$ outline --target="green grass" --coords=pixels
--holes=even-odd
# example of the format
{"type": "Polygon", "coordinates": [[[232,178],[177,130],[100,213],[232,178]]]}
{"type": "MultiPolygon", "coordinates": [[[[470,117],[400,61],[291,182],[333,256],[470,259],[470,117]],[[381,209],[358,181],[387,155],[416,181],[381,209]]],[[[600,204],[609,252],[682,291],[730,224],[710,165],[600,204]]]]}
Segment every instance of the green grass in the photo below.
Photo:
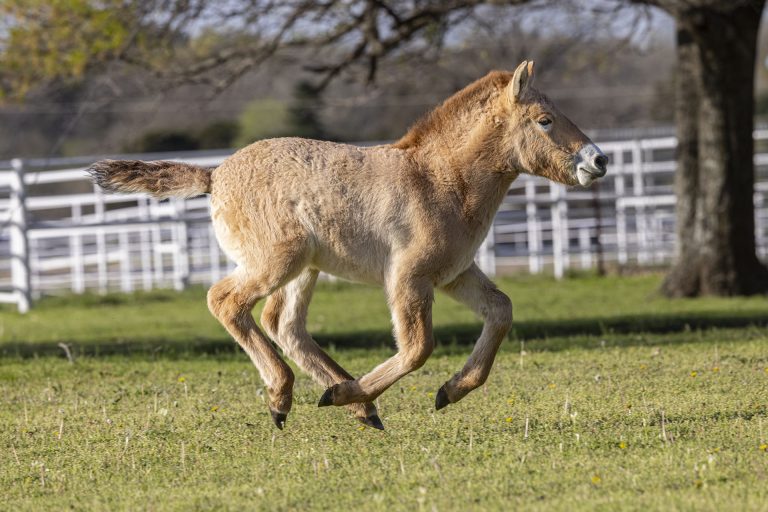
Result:
{"type": "MultiPolygon", "coordinates": [[[[0,354],[25,356],[61,353],[58,342],[71,343],[76,352],[102,355],[112,353],[217,353],[235,351],[234,343],[207,310],[204,288],[193,288],[183,293],[160,291],[127,295],[115,294],[104,297],[90,295],[46,298],[27,315],[16,315],[8,305],[0,312],[0,354]]],[[[669,300],[658,295],[659,276],[647,275],[628,278],[581,277],[558,282],[550,278],[523,276],[498,280],[499,285],[513,300],[516,320],[511,335],[511,339],[527,339],[561,335],[645,332],[666,332],[688,328],[733,327],[768,323],[768,303],[764,297],[732,299],[713,298],[669,300]]],[[[345,348],[392,347],[391,326],[384,296],[380,289],[341,283],[320,283],[310,309],[309,330],[321,344],[345,348]]],[[[445,343],[472,344],[478,332],[478,321],[467,308],[438,293],[433,316],[437,340],[445,343]]],[[[254,312],[258,318],[261,302],[254,312]]]]}
{"type": "MultiPolygon", "coordinates": [[[[462,365],[480,326],[470,313],[438,296],[434,315],[440,347],[424,368],[395,384],[378,401],[386,432],[361,428],[343,409],[315,407],[322,389],[297,371],[294,408],[282,433],[272,427],[256,371],[206,312],[202,291],[48,299],[26,317],[0,310],[0,510],[96,510],[571,510],[576,509],[765,510],[768,496],[768,308],[765,298],[667,301],[654,294],[659,276],[623,278],[580,278],[562,282],[528,277],[499,281],[515,302],[516,328],[501,351],[487,385],[440,412],[433,411],[434,391],[462,365]],[[55,344],[68,342],[79,357],[70,365],[55,344]]],[[[380,291],[330,283],[317,290],[309,326],[353,374],[362,374],[391,354],[388,316],[380,291]]]]}

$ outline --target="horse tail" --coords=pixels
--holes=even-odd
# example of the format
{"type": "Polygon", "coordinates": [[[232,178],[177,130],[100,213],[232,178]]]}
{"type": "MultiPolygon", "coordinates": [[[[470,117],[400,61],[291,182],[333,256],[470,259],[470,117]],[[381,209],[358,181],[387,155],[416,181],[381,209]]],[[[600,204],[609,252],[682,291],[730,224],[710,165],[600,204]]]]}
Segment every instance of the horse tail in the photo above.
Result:
{"type": "Polygon", "coordinates": [[[120,193],[144,192],[159,198],[178,197],[192,197],[211,192],[211,169],[179,162],[165,161],[154,161],[148,162],[136,160],[100,160],[87,169],[93,181],[107,192],[120,193]]]}

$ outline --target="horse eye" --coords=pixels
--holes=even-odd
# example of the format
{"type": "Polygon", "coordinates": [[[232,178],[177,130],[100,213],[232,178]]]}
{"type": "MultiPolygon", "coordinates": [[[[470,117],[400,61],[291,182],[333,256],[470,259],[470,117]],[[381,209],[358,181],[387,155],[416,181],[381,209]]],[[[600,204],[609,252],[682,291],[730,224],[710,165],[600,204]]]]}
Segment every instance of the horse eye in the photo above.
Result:
{"type": "Polygon", "coordinates": [[[552,120],[548,118],[543,118],[538,121],[538,122],[540,125],[545,127],[550,125],[552,122],[552,120]]]}

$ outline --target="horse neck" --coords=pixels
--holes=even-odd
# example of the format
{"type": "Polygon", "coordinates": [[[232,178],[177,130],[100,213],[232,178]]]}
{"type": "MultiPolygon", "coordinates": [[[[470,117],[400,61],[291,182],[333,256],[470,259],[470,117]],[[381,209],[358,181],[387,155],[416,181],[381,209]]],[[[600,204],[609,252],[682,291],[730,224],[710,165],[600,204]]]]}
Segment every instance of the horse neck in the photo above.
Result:
{"type": "Polygon", "coordinates": [[[509,157],[499,150],[501,143],[501,135],[491,120],[481,113],[474,115],[468,115],[454,123],[446,123],[433,132],[423,135],[419,145],[414,148],[414,155],[424,169],[425,167],[438,186],[447,192],[446,196],[458,201],[462,215],[468,224],[481,229],[489,226],[505,195],[510,184],[517,176],[509,168],[509,157]]]}

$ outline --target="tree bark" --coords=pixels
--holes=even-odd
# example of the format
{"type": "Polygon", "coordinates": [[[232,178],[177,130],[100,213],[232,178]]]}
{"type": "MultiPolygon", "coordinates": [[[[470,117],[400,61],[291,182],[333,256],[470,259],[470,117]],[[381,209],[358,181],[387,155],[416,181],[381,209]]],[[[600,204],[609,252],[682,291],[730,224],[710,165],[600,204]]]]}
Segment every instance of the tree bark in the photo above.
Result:
{"type": "Polygon", "coordinates": [[[678,259],[662,285],[662,292],[669,296],[723,295],[728,296],[768,292],[768,270],[757,258],[755,249],[753,136],[754,77],[757,37],[764,0],[758,0],[726,10],[703,7],[676,12],[677,35],[678,75],[676,87],[676,117],[678,141],[676,185],[678,259]]]}
{"type": "Polygon", "coordinates": [[[689,266],[697,257],[696,245],[700,237],[695,233],[698,225],[696,218],[697,209],[699,164],[698,159],[698,117],[699,103],[697,82],[699,75],[697,49],[689,30],[678,24],[676,38],[677,66],[675,80],[675,108],[676,132],[678,143],[676,156],[677,166],[675,175],[677,260],[662,285],[662,291],[669,296],[690,296],[698,294],[699,284],[699,272],[689,272],[689,266]]]}

